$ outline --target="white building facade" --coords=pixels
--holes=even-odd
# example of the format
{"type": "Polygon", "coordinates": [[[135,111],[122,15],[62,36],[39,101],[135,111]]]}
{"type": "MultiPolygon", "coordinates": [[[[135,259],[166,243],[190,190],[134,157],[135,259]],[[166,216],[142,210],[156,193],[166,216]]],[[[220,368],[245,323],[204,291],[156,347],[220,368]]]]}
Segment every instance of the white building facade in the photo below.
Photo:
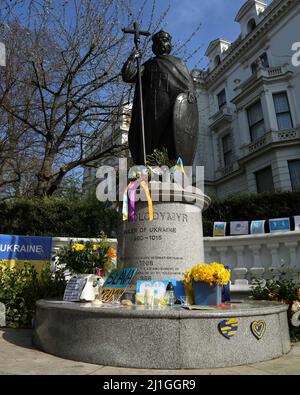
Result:
{"type": "Polygon", "coordinates": [[[205,166],[205,192],[209,195],[223,196],[230,193],[259,192],[279,190],[297,190],[300,186],[300,66],[293,65],[292,58],[297,59],[297,53],[291,49],[296,42],[300,42],[300,2],[296,0],[275,0],[268,6],[263,1],[249,0],[240,9],[235,20],[241,26],[241,33],[238,39],[232,43],[225,39],[217,39],[210,43],[206,52],[209,62],[209,67],[207,71],[196,70],[192,72],[197,92],[200,118],[199,145],[194,164],[205,166]]]}

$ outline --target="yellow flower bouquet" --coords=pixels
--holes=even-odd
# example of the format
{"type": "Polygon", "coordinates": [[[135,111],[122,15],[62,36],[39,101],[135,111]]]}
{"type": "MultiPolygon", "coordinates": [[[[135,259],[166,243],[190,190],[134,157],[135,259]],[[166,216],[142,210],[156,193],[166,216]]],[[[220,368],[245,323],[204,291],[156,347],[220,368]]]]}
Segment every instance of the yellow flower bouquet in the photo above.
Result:
{"type": "Polygon", "coordinates": [[[230,271],[225,268],[223,264],[214,262],[210,264],[199,264],[195,266],[191,269],[186,272],[185,277],[185,283],[189,283],[201,281],[208,283],[211,285],[216,284],[222,285],[226,285],[230,279],[230,271]]]}
{"type": "Polygon", "coordinates": [[[95,242],[89,240],[87,241],[76,241],[72,242],[67,246],[61,248],[58,253],[58,257],[60,262],[65,265],[65,269],[69,270],[71,273],[90,274],[97,274],[102,268],[104,271],[106,276],[116,267],[116,252],[114,248],[110,246],[105,237],[102,237],[95,242]]]}
{"type": "Polygon", "coordinates": [[[199,264],[190,269],[186,271],[184,278],[184,286],[187,297],[191,304],[191,300],[194,299],[197,304],[217,304],[221,303],[222,295],[222,286],[227,285],[230,280],[230,270],[226,269],[223,264],[215,262],[210,264],[202,263],[204,264],[199,264]],[[210,301],[214,301],[214,303],[207,303],[210,301]],[[197,295],[200,291],[200,297],[197,295]],[[212,294],[212,297],[209,297],[209,294],[212,294]]]}

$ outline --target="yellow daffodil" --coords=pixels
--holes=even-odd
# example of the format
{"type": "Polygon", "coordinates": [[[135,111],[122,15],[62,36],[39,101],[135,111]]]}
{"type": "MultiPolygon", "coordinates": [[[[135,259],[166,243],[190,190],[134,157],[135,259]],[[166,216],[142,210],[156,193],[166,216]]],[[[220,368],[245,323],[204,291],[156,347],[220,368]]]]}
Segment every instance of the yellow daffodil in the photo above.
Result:
{"type": "Polygon", "coordinates": [[[230,270],[225,269],[224,265],[214,262],[210,264],[199,264],[195,266],[191,269],[186,272],[184,280],[185,284],[189,284],[193,281],[201,281],[209,283],[210,285],[217,284],[222,285],[226,285],[230,279],[230,270]]]}
{"type": "Polygon", "coordinates": [[[92,250],[95,251],[101,246],[98,244],[93,244],[92,246],[92,250]]]}
{"type": "Polygon", "coordinates": [[[75,251],[83,251],[85,249],[85,245],[84,244],[76,243],[78,244],[74,244],[72,247],[72,250],[75,251]]]}

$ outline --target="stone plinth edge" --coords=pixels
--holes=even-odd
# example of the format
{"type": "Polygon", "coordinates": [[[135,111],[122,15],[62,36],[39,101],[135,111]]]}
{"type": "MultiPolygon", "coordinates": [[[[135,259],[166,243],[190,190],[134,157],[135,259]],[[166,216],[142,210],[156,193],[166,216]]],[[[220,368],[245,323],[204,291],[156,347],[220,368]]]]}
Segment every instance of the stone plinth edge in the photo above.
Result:
{"type": "Polygon", "coordinates": [[[143,306],[115,307],[107,305],[100,307],[88,303],[82,304],[42,300],[37,303],[37,308],[33,340],[37,347],[47,352],[64,358],[103,365],[151,369],[190,369],[226,367],[259,362],[279,357],[291,350],[287,317],[287,306],[270,302],[245,302],[229,309],[217,309],[210,311],[189,311],[180,307],[157,309],[149,309],[143,306]],[[218,331],[220,322],[235,317],[238,321],[238,332],[229,340],[218,331]],[[267,330],[259,341],[251,331],[251,324],[255,321],[264,321],[267,330]]]}

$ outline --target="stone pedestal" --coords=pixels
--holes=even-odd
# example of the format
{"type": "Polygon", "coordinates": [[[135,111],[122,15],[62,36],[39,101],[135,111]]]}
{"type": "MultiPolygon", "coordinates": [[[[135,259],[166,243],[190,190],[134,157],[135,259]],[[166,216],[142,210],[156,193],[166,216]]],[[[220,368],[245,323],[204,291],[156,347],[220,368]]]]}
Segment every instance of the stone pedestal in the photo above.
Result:
{"type": "Polygon", "coordinates": [[[50,300],[42,300],[37,303],[33,342],[39,349],[60,357],[85,362],[103,365],[150,369],[192,369],[225,367],[250,364],[277,358],[290,351],[290,344],[286,305],[272,302],[249,302],[242,304],[237,304],[225,309],[217,308],[211,311],[188,311],[179,306],[155,308],[151,309],[146,306],[121,306],[117,308],[112,305],[104,304],[97,307],[90,303],[85,304],[50,300]],[[238,328],[235,335],[229,339],[222,335],[219,329],[220,323],[232,318],[238,321],[238,328]],[[252,323],[261,321],[265,323],[265,333],[259,340],[251,331],[252,323]]]}
{"type": "Polygon", "coordinates": [[[136,201],[135,223],[126,222],[120,223],[118,234],[118,264],[122,267],[138,267],[138,273],[134,279],[153,280],[171,278],[182,280],[186,270],[197,264],[204,262],[203,231],[202,224],[202,213],[209,205],[210,199],[200,190],[194,187],[183,189],[176,184],[157,183],[155,188],[150,184],[153,202],[154,216],[153,222],[149,220],[148,205],[145,201],[136,201]]]}

